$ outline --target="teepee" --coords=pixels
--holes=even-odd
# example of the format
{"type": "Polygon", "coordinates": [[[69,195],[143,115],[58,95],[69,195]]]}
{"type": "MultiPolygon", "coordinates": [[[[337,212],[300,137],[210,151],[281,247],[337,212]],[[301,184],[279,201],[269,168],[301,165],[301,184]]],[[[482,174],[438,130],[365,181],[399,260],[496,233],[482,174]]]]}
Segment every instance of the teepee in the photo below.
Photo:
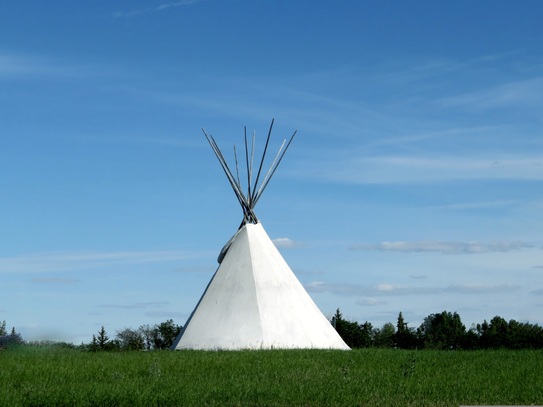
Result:
{"type": "Polygon", "coordinates": [[[254,212],[254,208],[286,152],[296,133],[288,141],[284,140],[267,173],[259,184],[273,125],[272,120],[256,176],[253,172],[255,141],[254,132],[250,148],[245,131],[245,157],[247,184],[245,192],[240,181],[236,151],[234,146],[236,167],[234,176],[214,138],[203,131],[231,185],[242,208],[244,216],[241,225],[236,233],[221,250],[218,260],[219,266],[181,332],[172,346],[173,350],[189,349],[226,350],[247,349],[296,348],[349,349],[330,323],[317,307],[289,267],[267,234],[254,212]]]}

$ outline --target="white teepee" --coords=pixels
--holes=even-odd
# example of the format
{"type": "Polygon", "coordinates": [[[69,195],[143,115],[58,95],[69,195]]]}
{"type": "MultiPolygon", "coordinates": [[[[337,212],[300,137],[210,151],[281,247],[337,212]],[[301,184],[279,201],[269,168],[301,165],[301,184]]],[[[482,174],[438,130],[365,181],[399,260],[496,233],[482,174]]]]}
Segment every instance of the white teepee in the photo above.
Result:
{"type": "Polygon", "coordinates": [[[251,349],[296,348],[349,349],[330,323],[317,307],[289,267],[254,214],[253,208],[279,164],[295,134],[291,138],[286,147],[284,142],[260,187],[258,181],[273,125],[273,120],[256,179],[252,183],[252,165],[254,154],[254,134],[250,152],[245,137],[248,189],[247,195],[243,194],[239,178],[234,177],[213,138],[204,132],[225,172],[243,209],[244,219],[238,231],[222,250],[218,260],[220,264],[198,303],[172,347],[174,349],[251,349]]]}

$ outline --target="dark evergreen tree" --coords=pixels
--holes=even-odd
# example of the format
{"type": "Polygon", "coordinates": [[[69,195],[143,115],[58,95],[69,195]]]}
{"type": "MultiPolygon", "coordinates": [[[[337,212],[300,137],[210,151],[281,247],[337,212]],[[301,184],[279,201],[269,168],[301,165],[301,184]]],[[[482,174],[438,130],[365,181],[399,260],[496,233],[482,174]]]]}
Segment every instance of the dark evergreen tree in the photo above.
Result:
{"type": "Polygon", "coordinates": [[[102,351],[111,350],[112,346],[110,342],[105,329],[103,325],[98,333],[98,336],[96,337],[97,349],[102,351]]]}
{"type": "Polygon", "coordinates": [[[361,331],[361,335],[362,343],[363,347],[369,347],[373,345],[373,328],[372,324],[366,321],[363,325],[359,325],[361,331]]]}
{"type": "Polygon", "coordinates": [[[96,336],[93,334],[92,340],[90,344],[89,345],[89,350],[91,350],[93,352],[97,352],[99,349],[98,342],[96,336]]]}
{"type": "Polygon", "coordinates": [[[399,348],[406,349],[413,349],[417,347],[417,337],[415,333],[414,329],[409,328],[407,323],[404,320],[402,312],[400,312],[397,321],[396,331],[394,336],[395,346],[399,348]]]}
{"type": "Polygon", "coordinates": [[[0,336],[0,349],[6,348],[11,346],[20,345],[24,344],[24,341],[20,334],[16,333],[11,333],[13,334],[4,335],[0,336]]]}

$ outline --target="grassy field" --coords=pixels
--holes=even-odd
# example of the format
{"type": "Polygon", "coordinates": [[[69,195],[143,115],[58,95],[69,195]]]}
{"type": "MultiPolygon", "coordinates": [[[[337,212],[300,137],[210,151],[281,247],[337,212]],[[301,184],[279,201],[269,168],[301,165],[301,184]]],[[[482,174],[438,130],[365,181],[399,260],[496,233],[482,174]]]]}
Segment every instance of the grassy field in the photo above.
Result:
{"type": "Polygon", "coordinates": [[[189,406],[193,405],[230,406],[236,405],[275,406],[455,406],[462,404],[525,404],[543,404],[543,351],[410,351],[387,349],[370,349],[347,351],[321,351],[317,350],[283,351],[202,352],[188,351],[89,353],[71,349],[22,347],[0,351],[0,406],[189,406]]]}

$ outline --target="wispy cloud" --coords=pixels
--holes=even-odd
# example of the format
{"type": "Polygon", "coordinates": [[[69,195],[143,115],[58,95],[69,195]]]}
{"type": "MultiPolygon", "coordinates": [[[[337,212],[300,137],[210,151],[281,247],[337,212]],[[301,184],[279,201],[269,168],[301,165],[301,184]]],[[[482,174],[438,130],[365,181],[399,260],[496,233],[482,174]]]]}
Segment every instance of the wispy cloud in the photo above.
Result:
{"type": "Polygon", "coordinates": [[[520,201],[510,200],[480,201],[482,202],[468,202],[456,203],[445,205],[441,205],[434,207],[439,209],[454,210],[462,211],[465,210],[475,210],[486,209],[501,208],[512,207],[518,204],[520,201]]]}
{"type": "Polygon", "coordinates": [[[199,2],[202,0],[180,0],[182,1],[177,1],[168,3],[164,3],[158,6],[156,9],[158,11],[181,6],[185,6],[194,4],[199,2]]]}
{"type": "Polygon", "coordinates": [[[317,177],[334,182],[358,184],[414,184],[466,180],[520,180],[543,181],[543,156],[529,155],[522,157],[499,157],[487,158],[479,157],[467,158],[442,156],[433,158],[416,156],[399,156],[348,157],[354,153],[341,152],[342,157],[334,157],[334,162],[321,166],[327,170],[315,171],[314,165],[300,163],[300,175],[313,178],[317,177]]]}
{"type": "Polygon", "coordinates": [[[441,84],[449,82],[452,75],[459,77],[475,77],[488,76],[488,70],[493,68],[497,63],[510,69],[515,73],[524,72],[539,72],[538,68],[539,62],[530,61],[530,57],[523,67],[520,61],[526,61],[526,50],[520,49],[479,56],[474,58],[456,59],[448,57],[425,56],[413,58],[390,59],[387,63],[375,77],[381,79],[383,83],[395,85],[418,84],[416,91],[423,89],[431,82],[430,88],[435,88],[436,83],[441,84]]]}
{"type": "Polygon", "coordinates": [[[524,242],[494,242],[490,243],[470,242],[456,242],[434,241],[421,241],[411,242],[397,241],[395,242],[384,242],[376,244],[363,244],[353,245],[350,249],[357,250],[409,253],[434,252],[445,254],[475,254],[499,252],[509,252],[538,247],[536,245],[524,242]]]}
{"type": "Polygon", "coordinates": [[[0,258],[0,273],[17,273],[26,272],[31,273],[53,271],[63,271],[85,269],[110,265],[153,263],[181,260],[200,257],[203,253],[197,252],[175,251],[128,251],[124,252],[53,252],[29,254],[12,257],[8,257],[0,258]]]}
{"type": "Polygon", "coordinates": [[[174,312],[165,310],[163,311],[152,311],[144,312],[145,316],[151,317],[162,318],[168,318],[166,319],[174,318],[178,319],[180,321],[186,320],[190,314],[189,313],[181,312],[174,312]]]}
{"type": "Polygon", "coordinates": [[[543,77],[536,77],[529,79],[500,85],[492,88],[451,97],[442,98],[437,102],[444,107],[462,107],[474,111],[478,111],[492,109],[509,108],[516,107],[526,109],[539,109],[543,103],[543,77]]]}
{"type": "Polygon", "coordinates": [[[49,277],[45,277],[43,278],[34,278],[30,281],[33,283],[42,284],[74,284],[80,282],[80,280],[71,278],[63,278],[49,277]]]}
{"type": "Polygon", "coordinates": [[[50,60],[34,56],[4,53],[0,53],[0,78],[4,77],[11,78],[15,76],[44,75],[59,74],[62,72],[66,73],[69,69],[60,66],[50,60]]]}
{"type": "Polygon", "coordinates": [[[353,296],[357,297],[378,296],[389,295],[393,296],[402,295],[434,294],[443,291],[443,289],[436,287],[414,286],[402,286],[384,283],[371,286],[363,286],[355,284],[343,284],[329,283],[314,281],[304,286],[311,292],[320,293],[327,292],[342,296],[353,296]]]}
{"type": "Polygon", "coordinates": [[[30,60],[27,58],[23,58],[11,55],[0,54],[0,77],[5,76],[17,74],[24,74],[33,73],[37,71],[38,67],[35,62],[30,60]]]}
{"type": "Polygon", "coordinates": [[[131,309],[140,309],[155,308],[159,308],[170,305],[170,303],[166,301],[160,301],[156,302],[142,302],[127,304],[106,304],[98,305],[99,308],[110,308],[131,309]]]}
{"type": "Polygon", "coordinates": [[[103,76],[116,75],[120,76],[122,72],[126,78],[126,73],[122,71],[117,71],[115,67],[98,64],[82,64],[78,61],[58,59],[42,55],[38,53],[34,54],[12,53],[0,52],[0,80],[5,79],[37,79],[41,80],[45,79],[64,80],[76,78],[85,78],[103,76]]]}
{"type": "Polygon", "coordinates": [[[132,17],[143,14],[162,11],[183,6],[187,6],[195,4],[203,0],[180,0],[161,4],[157,6],[148,8],[134,9],[127,11],[119,11],[114,13],[112,17],[119,18],[128,17],[132,17]]]}
{"type": "Polygon", "coordinates": [[[364,303],[368,298],[388,296],[433,295],[448,292],[463,294],[471,294],[494,293],[509,292],[518,290],[521,286],[510,284],[490,284],[484,283],[462,284],[449,285],[444,287],[426,286],[409,286],[384,283],[370,286],[363,286],[355,284],[337,284],[314,281],[305,286],[310,292],[319,293],[331,293],[335,295],[342,296],[360,297],[363,298],[361,305],[369,305],[364,303]]]}
{"type": "Polygon", "coordinates": [[[520,286],[512,284],[455,284],[447,287],[444,291],[466,294],[498,293],[501,292],[510,292],[516,290],[520,288],[520,286]]]}
{"type": "Polygon", "coordinates": [[[210,263],[207,265],[183,265],[172,270],[172,272],[177,273],[210,273],[215,272],[216,268],[214,263],[210,263]]]}

